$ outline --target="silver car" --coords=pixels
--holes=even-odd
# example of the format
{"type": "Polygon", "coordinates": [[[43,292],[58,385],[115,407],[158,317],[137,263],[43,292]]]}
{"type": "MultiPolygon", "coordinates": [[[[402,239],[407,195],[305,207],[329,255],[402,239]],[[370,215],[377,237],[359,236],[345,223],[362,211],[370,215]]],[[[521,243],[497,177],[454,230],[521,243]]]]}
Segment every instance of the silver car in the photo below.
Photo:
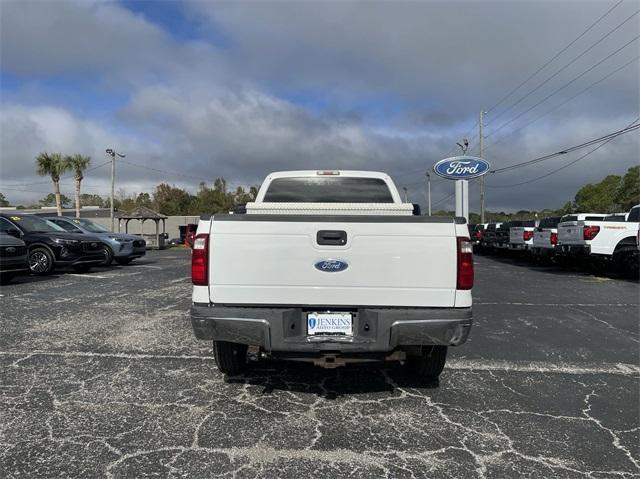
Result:
{"type": "Polygon", "coordinates": [[[45,219],[61,227],[66,231],[73,233],[88,234],[99,238],[105,245],[105,260],[102,264],[106,266],[110,265],[114,259],[119,265],[127,265],[134,259],[142,257],[146,254],[146,243],[144,239],[139,236],[128,234],[112,232],[100,224],[91,221],[85,218],[79,218],[59,217],[46,217],[45,219]]]}

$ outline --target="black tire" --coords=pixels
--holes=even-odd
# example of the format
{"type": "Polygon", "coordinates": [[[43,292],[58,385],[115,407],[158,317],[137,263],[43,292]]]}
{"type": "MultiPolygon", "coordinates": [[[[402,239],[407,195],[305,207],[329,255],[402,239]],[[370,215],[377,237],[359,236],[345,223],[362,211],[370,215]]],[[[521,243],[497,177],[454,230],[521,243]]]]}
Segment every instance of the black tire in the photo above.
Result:
{"type": "Polygon", "coordinates": [[[1,285],[5,285],[11,282],[11,281],[15,275],[14,273],[0,273],[0,283],[1,285]]]}
{"type": "Polygon", "coordinates": [[[246,369],[247,363],[247,352],[248,346],[242,344],[223,341],[213,341],[213,349],[215,361],[220,372],[229,375],[237,375],[241,373],[246,369]]]}
{"type": "Polygon", "coordinates": [[[423,379],[432,381],[438,379],[438,378],[443,370],[446,362],[447,346],[422,346],[422,355],[408,356],[407,361],[407,366],[413,374],[423,379]]]}
{"type": "Polygon", "coordinates": [[[114,258],[113,251],[109,246],[105,246],[104,252],[105,256],[105,260],[99,265],[107,267],[111,265],[113,261],[114,258]]]}
{"type": "Polygon", "coordinates": [[[28,256],[29,268],[32,274],[39,275],[48,275],[53,271],[55,264],[53,255],[50,250],[44,247],[35,247],[30,250],[28,256]]]}
{"type": "Polygon", "coordinates": [[[115,258],[115,260],[119,265],[124,266],[130,264],[132,260],[132,258],[115,258]]]}
{"type": "Polygon", "coordinates": [[[614,253],[613,258],[613,266],[615,273],[626,279],[637,279],[640,271],[639,261],[640,257],[635,251],[629,250],[624,250],[614,253]]]}

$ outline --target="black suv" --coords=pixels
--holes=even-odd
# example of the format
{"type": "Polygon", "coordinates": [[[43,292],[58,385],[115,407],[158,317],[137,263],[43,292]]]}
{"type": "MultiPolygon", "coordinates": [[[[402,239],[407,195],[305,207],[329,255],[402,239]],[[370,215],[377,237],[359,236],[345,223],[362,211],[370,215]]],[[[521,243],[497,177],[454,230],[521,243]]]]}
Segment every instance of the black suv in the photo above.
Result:
{"type": "Polygon", "coordinates": [[[7,284],[16,274],[28,274],[27,249],[23,241],[7,234],[0,233],[0,284],[7,284]]]}
{"type": "Polygon", "coordinates": [[[17,214],[0,214],[0,232],[14,236],[24,241],[28,249],[28,255],[29,269],[33,274],[44,275],[51,273],[56,266],[70,266],[79,271],[87,271],[93,266],[99,265],[104,259],[104,244],[97,238],[87,235],[79,239],[77,235],[67,233],[61,228],[35,215],[23,215],[17,214]]]}

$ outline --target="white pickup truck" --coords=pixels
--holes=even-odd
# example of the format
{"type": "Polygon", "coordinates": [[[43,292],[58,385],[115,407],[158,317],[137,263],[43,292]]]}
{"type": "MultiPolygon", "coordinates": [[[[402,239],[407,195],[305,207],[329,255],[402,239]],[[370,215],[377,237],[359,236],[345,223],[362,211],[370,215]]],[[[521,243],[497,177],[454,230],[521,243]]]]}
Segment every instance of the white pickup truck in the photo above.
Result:
{"type": "Polygon", "coordinates": [[[540,220],[538,227],[534,230],[533,241],[532,245],[530,249],[534,259],[540,260],[553,259],[558,242],[558,225],[561,219],[560,217],[549,217],[540,220]]]}
{"type": "Polygon", "coordinates": [[[254,203],[247,204],[246,213],[201,216],[192,253],[192,325],[197,339],[213,340],[214,357],[221,372],[232,375],[243,372],[249,358],[266,357],[310,362],[323,367],[338,367],[350,362],[386,360],[402,361],[420,377],[434,379],[442,372],[446,359],[447,347],[465,343],[472,324],[473,256],[467,226],[463,218],[414,216],[412,204],[403,203],[390,177],[384,173],[349,171],[296,171],[272,173],[264,180],[254,203]]]}
{"type": "Polygon", "coordinates": [[[534,231],[538,226],[539,222],[536,220],[513,222],[516,224],[509,229],[509,240],[508,247],[512,250],[528,250],[533,244],[534,231]]]}
{"type": "Polygon", "coordinates": [[[626,275],[631,274],[637,270],[636,258],[638,229],[640,220],[640,205],[635,205],[626,216],[614,216],[587,214],[589,215],[563,217],[563,222],[559,223],[558,230],[559,240],[563,253],[572,256],[587,256],[591,259],[601,264],[612,263],[616,270],[626,275]]]}

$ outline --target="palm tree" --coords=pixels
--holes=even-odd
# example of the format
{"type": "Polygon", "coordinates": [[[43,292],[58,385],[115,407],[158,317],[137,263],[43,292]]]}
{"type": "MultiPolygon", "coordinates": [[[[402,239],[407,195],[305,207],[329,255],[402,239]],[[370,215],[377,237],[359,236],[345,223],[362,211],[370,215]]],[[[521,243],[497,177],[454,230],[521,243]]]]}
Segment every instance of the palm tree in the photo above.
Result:
{"type": "Polygon", "coordinates": [[[65,156],[64,161],[68,169],[74,172],[75,186],[75,196],[76,214],[76,218],[80,218],[80,196],[81,182],[84,178],[83,173],[89,165],[91,160],[90,156],[84,156],[79,154],[75,154],[71,156],[65,156]]]}
{"type": "Polygon", "coordinates": [[[62,216],[61,202],[60,197],[60,189],[59,185],[60,177],[68,168],[68,167],[61,154],[57,153],[50,154],[46,152],[43,152],[36,157],[37,173],[41,176],[50,176],[54,186],[54,191],[56,199],[57,212],[58,216],[62,216]]]}

